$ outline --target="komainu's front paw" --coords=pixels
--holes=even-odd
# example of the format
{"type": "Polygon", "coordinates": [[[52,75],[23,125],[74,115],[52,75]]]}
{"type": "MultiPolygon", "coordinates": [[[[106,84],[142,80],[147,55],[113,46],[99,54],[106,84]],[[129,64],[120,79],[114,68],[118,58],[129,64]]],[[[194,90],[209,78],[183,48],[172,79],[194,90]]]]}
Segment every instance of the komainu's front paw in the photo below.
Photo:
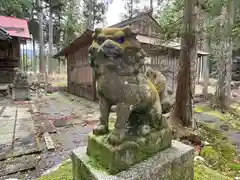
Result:
{"type": "Polygon", "coordinates": [[[108,138],[108,142],[113,145],[118,145],[122,143],[125,137],[125,131],[121,131],[117,130],[114,129],[110,134],[108,138]]]}
{"type": "Polygon", "coordinates": [[[93,133],[93,134],[98,135],[103,135],[108,133],[109,131],[108,126],[100,124],[98,124],[95,128],[94,126],[93,133]]]}

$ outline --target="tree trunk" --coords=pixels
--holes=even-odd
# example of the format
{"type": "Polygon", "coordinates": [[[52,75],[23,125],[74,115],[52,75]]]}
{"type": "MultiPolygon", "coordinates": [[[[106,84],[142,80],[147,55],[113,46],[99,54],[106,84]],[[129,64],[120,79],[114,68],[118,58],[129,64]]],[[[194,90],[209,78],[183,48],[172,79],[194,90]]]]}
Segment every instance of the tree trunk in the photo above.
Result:
{"type": "Polygon", "coordinates": [[[232,67],[231,69],[232,63],[232,52],[233,48],[232,37],[231,37],[233,25],[234,7],[234,0],[231,0],[228,5],[228,7],[223,6],[222,9],[220,19],[220,42],[219,46],[220,48],[219,52],[218,71],[218,85],[216,91],[216,99],[215,106],[223,110],[227,109],[229,100],[231,97],[231,81],[232,67]]]}
{"type": "Polygon", "coordinates": [[[25,60],[24,56],[25,52],[24,54],[24,44],[22,44],[22,69],[20,70],[24,71],[25,69],[24,70],[25,66],[25,61],[24,58],[25,60]]]}
{"type": "Polygon", "coordinates": [[[150,10],[153,10],[153,0],[150,0],[150,10]]]}
{"type": "Polygon", "coordinates": [[[87,20],[87,28],[90,29],[94,29],[94,0],[90,0],[88,1],[89,5],[89,10],[90,14],[87,20]]]}
{"type": "Polygon", "coordinates": [[[228,100],[232,97],[231,93],[231,89],[232,73],[232,63],[233,49],[233,45],[232,32],[234,24],[235,4],[235,0],[230,0],[228,8],[228,23],[226,29],[227,27],[227,41],[228,43],[226,49],[227,50],[226,55],[227,60],[226,65],[226,86],[227,100],[228,100]]]}
{"type": "MultiPolygon", "coordinates": [[[[203,92],[202,92],[206,97],[208,94],[209,78],[209,61],[208,56],[204,56],[203,59],[203,92]]],[[[210,47],[209,41],[209,37],[206,31],[205,30],[204,37],[204,41],[203,50],[207,52],[209,52],[209,45],[210,47]]]]}
{"type": "Polygon", "coordinates": [[[33,39],[33,70],[36,74],[37,70],[36,66],[37,64],[36,51],[36,44],[34,36],[33,39]]]}
{"type": "Polygon", "coordinates": [[[38,13],[39,23],[39,38],[40,42],[39,49],[39,60],[40,72],[43,73],[46,71],[44,60],[44,44],[43,29],[43,11],[42,7],[41,3],[42,4],[41,0],[37,0],[38,13]]]}
{"type": "MultiPolygon", "coordinates": [[[[200,25],[199,34],[199,40],[198,47],[200,50],[208,52],[209,50],[209,38],[206,27],[207,21],[207,17],[204,16],[204,12],[201,8],[199,16],[199,27],[200,25]]],[[[208,94],[209,76],[209,65],[208,56],[203,56],[202,58],[203,68],[202,72],[203,76],[202,78],[203,82],[203,88],[202,92],[206,97],[208,94]]]]}
{"type": "Polygon", "coordinates": [[[52,5],[52,0],[50,0],[50,7],[49,22],[49,42],[48,46],[49,45],[48,60],[48,73],[51,74],[52,72],[52,66],[53,64],[52,59],[52,55],[53,39],[53,23],[52,10],[51,3],[52,5]]]}
{"type": "MultiPolygon", "coordinates": [[[[197,72],[197,68],[198,66],[196,65],[200,65],[200,62],[198,62],[197,48],[195,47],[196,48],[192,49],[191,55],[192,53],[191,64],[191,87],[192,95],[196,94],[195,93],[196,82],[197,72]]],[[[197,23],[200,16],[200,7],[195,4],[194,5],[192,18],[193,18],[192,26],[196,28],[195,29],[194,31],[196,31],[196,29],[199,33],[200,28],[198,27],[198,23],[197,23]]],[[[197,43],[197,39],[202,39],[197,37],[199,36],[196,36],[196,34],[200,34],[195,32],[195,43],[197,43]]]]}
{"type": "Polygon", "coordinates": [[[195,54],[196,48],[196,24],[195,19],[196,14],[194,13],[194,9],[196,5],[196,0],[185,0],[184,5],[184,32],[183,36],[181,40],[180,65],[178,76],[178,81],[176,93],[176,100],[174,110],[174,116],[185,126],[191,125],[192,115],[192,94],[191,89],[192,91],[191,80],[191,62],[196,56],[196,52],[195,54]]]}
{"type": "Polygon", "coordinates": [[[131,11],[130,18],[134,17],[133,16],[133,0],[131,0],[131,11]]]}

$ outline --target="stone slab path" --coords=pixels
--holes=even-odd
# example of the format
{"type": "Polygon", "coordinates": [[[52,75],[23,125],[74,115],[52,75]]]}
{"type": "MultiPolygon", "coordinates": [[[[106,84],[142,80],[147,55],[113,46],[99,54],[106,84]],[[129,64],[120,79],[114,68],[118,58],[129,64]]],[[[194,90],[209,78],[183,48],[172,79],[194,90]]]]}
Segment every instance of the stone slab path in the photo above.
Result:
{"type": "MultiPolygon", "coordinates": [[[[65,94],[60,92],[57,92],[48,97],[44,100],[43,101],[38,103],[37,108],[40,112],[40,114],[44,117],[41,119],[47,119],[52,121],[55,127],[64,127],[69,125],[80,124],[84,125],[92,124],[92,125],[97,123],[100,115],[99,110],[99,105],[97,102],[93,102],[80,97],[74,96],[69,94],[65,94]]],[[[116,118],[116,113],[110,113],[110,118],[116,118]]]]}
{"type": "Polygon", "coordinates": [[[16,172],[23,171],[30,169],[35,168],[36,164],[35,158],[33,153],[39,152],[39,149],[36,137],[36,132],[34,124],[30,110],[28,104],[24,105],[20,105],[9,103],[4,106],[0,106],[0,176],[11,174],[16,172]]]}

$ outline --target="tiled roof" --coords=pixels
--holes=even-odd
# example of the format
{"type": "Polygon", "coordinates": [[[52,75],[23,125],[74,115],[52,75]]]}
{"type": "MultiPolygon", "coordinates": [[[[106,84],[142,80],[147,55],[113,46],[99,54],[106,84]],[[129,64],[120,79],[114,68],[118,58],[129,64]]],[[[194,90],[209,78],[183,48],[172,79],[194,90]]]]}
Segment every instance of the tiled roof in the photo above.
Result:
{"type": "Polygon", "coordinates": [[[30,38],[29,30],[28,28],[28,24],[27,20],[23,19],[16,18],[14,17],[0,16],[0,28],[2,28],[11,36],[15,37],[28,38],[26,39],[30,38]]]}

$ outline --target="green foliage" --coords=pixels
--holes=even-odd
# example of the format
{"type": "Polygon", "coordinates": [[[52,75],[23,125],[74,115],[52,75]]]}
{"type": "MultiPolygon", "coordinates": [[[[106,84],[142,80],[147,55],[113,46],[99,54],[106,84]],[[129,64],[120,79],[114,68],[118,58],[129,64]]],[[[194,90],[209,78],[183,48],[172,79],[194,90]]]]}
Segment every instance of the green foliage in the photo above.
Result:
{"type": "Polygon", "coordinates": [[[157,17],[156,17],[161,27],[163,28],[165,37],[167,41],[168,40],[173,39],[177,37],[180,37],[181,25],[183,22],[183,0],[179,0],[179,1],[172,0],[165,8],[163,11],[158,13],[157,17]]]}
{"type": "MultiPolygon", "coordinates": [[[[204,26],[209,37],[208,42],[209,40],[210,48],[211,46],[209,59],[210,61],[210,71],[215,72],[217,68],[217,64],[218,58],[217,52],[219,51],[219,39],[223,32],[223,29],[219,29],[220,16],[221,12],[222,6],[228,6],[230,1],[228,0],[207,0],[198,2],[203,3],[199,7],[201,10],[200,16],[204,16],[204,26]]],[[[163,11],[158,12],[157,19],[159,23],[162,27],[164,29],[166,40],[170,40],[181,37],[181,26],[183,22],[183,4],[184,0],[170,0],[168,4],[163,11]]],[[[240,9],[240,1],[235,0],[235,18],[232,35],[233,39],[234,49],[236,50],[240,48],[240,9]]],[[[211,73],[212,77],[216,73],[211,73]]]]}
{"type": "Polygon", "coordinates": [[[84,19],[83,20],[79,5],[77,4],[76,4],[75,0],[63,0],[64,6],[64,8],[62,8],[62,13],[61,13],[63,17],[61,18],[60,25],[60,29],[63,33],[62,42],[61,41],[61,46],[65,46],[69,44],[71,41],[75,40],[78,35],[83,32],[85,28],[85,24],[83,23],[84,19]]]}
{"type": "Polygon", "coordinates": [[[15,16],[20,18],[24,18],[28,16],[29,16],[30,13],[33,7],[32,0],[0,0],[0,13],[1,15],[10,16],[15,16]]]}
{"type": "MultiPolygon", "coordinates": [[[[42,0],[45,2],[42,4],[44,16],[44,42],[48,44],[48,16],[51,8],[53,16],[53,41],[54,45],[59,46],[65,46],[75,39],[78,36],[86,29],[86,23],[89,18],[90,14],[93,14],[93,23],[96,24],[103,21],[105,17],[105,13],[107,10],[108,4],[111,3],[111,0],[107,1],[102,0],[98,1],[91,0],[91,1],[82,0],[78,1],[74,0],[42,0]],[[92,11],[89,11],[89,7],[88,7],[90,3],[93,3],[92,11]]],[[[39,28],[37,8],[35,1],[31,0],[0,0],[0,15],[13,16],[20,18],[25,18],[29,20],[29,26],[30,34],[32,34],[34,39],[38,41],[39,39],[39,28]]]]}
{"type": "Polygon", "coordinates": [[[122,14],[122,19],[124,20],[128,19],[132,17],[136,14],[139,13],[139,9],[134,8],[136,4],[138,4],[141,2],[137,0],[124,0],[124,7],[126,12],[122,14]]]}
{"type": "Polygon", "coordinates": [[[228,177],[221,174],[214,170],[213,170],[210,168],[202,164],[197,164],[196,162],[194,170],[194,180],[230,180],[232,179],[228,177]]]}
{"type": "Polygon", "coordinates": [[[83,0],[83,15],[85,19],[86,25],[87,23],[88,28],[93,28],[94,25],[104,21],[105,17],[105,13],[106,13],[108,9],[108,5],[113,2],[111,1],[113,0],[97,0],[99,1],[93,0],[83,0]]]}
{"type": "Polygon", "coordinates": [[[200,154],[200,155],[208,160],[210,164],[217,164],[219,160],[220,156],[219,158],[219,153],[211,146],[205,146],[202,150],[200,154]]]}

